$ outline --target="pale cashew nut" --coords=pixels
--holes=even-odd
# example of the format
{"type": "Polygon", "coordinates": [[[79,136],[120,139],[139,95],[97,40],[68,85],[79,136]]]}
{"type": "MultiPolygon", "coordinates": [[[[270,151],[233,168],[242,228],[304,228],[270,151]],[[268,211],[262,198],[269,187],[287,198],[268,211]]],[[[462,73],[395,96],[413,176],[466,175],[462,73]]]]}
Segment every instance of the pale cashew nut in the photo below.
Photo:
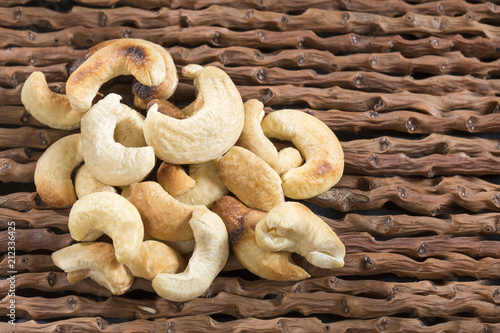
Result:
{"type": "Polygon", "coordinates": [[[158,171],[158,175],[157,179],[164,189],[181,202],[190,205],[204,205],[210,208],[215,201],[228,193],[228,189],[221,180],[219,170],[219,157],[214,160],[202,163],[189,165],[189,175],[185,172],[183,168],[177,165],[174,165],[163,162],[158,171]]]}
{"type": "Polygon", "coordinates": [[[68,225],[71,236],[77,241],[88,242],[94,241],[104,234],[108,235],[113,241],[117,260],[121,263],[126,264],[130,262],[139,252],[144,235],[144,229],[140,214],[136,208],[126,199],[118,194],[110,192],[97,192],[85,196],[79,199],[75,203],[70,211],[68,225]]]}
{"type": "Polygon", "coordinates": [[[266,136],[282,140],[289,140],[295,145],[305,159],[305,163],[300,167],[289,170],[281,175],[283,182],[282,186],[286,197],[293,199],[307,199],[323,193],[335,185],[342,176],[344,167],[344,156],[342,148],[336,136],[327,125],[315,117],[304,112],[296,110],[279,110],[269,114],[262,120],[262,128],[266,136]]]}
{"type": "Polygon", "coordinates": [[[70,207],[77,199],[72,178],[72,173],[75,168],[83,162],[83,158],[81,144],[81,134],[73,134],[62,138],[53,143],[42,155],[37,162],[34,175],[34,182],[38,193],[42,200],[50,206],[59,208],[66,207],[70,207]]]}
{"type": "Polygon", "coordinates": [[[328,269],[343,267],[344,263],[345,247],[334,231],[320,218],[302,204],[298,202],[286,202],[272,209],[266,217],[261,220],[255,227],[255,238],[259,246],[268,251],[283,251],[294,252],[304,257],[309,262],[318,267],[328,269]]]}
{"type": "Polygon", "coordinates": [[[51,256],[55,265],[67,273],[67,280],[71,283],[76,283],[86,278],[90,278],[106,288],[114,295],[121,295],[128,291],[134,280],[134,278],[126,266],[116,261],[115,252],[112,245],[104,242],[89,242],[87,243],[77,243],[54,252],[51,256]]]}
{"type": "Polygon", "coordinates": [[[188,225],[192,228],[195,240],[195,247],[192,255],[184,272],[176,274],[160,273],[152,280],[152,287],[160,296],[168,300],[180,302],[193,299],[203,294],[208,289],[215,278],[224,267],[227,262],[229,254],[228,234],[223,222],[218,215],[205,208],[194,211],[188,225]]]}
{"type": "Polygon", "coordinates": [[[293,168],[296,168],[302,165],[304,161],[299,151],[292,147],[287,147],[279,151],[272,142],[265,135],[261,127],[261,123],[265,115],[263,103],[256,99],[250,99],[244,103],[245,117],[244,127],[236,145],[243,147],[251,151],[260,157],[270,165],[279,175],[293,168]]]}
{"type": "Polygon", "coordinates": [[[151,181],[147,181],[133,185],[129,198],[129,200],[137,209],[141,215],[145,231],[154,238],[167,241],[183,241],[193,239],[193,232],[189,225],[189,221],[194,210],[207,207],[199,205],[196,206],[183,204],[174,198],[163,189],[159,183],[151,181]]]}
{"type": "Polygon", "coordinates": [[[305,270],[292,261],[291,252],[280,252],[268,251],[260,247],[255,240],[255,233],[254,229],[256,224],[267,215],[267,212],[249,209],[236,199],[228,196],[225,196],[215,202],[212,210],[221,217],[226,226],[229,236],[230,245],[233,252],[240,263],[252,273],[264,279],[276,281],[297,281],[311,277],[305,270]]]}
{"type": "Polygon", "coordinates": [[[113,136],[115,141],[121,144],[126,147],[143,147],[147,146],[144,136],[143,129],[145,118],[142,114],[131,108],[125,104],[121,103],[121,111],[119,114],[113,136]]]}
{"type": "Polygon", "coordinates": [[[281,179],[277,172],[273,169],[262,159],[250,151],[242,147],[234,146],[219,160],[220,176],[223,182],[232,193],[247,206],[259,210],[268,211],[285,200],[283,192],[281,179]]]}
{"type": "Polygon", "coordinates": [[[34,71],[27,79],[24,83],[21,93],[21,100],[27,111],[38,121],[52,128],[64,130],[71,130],[79,128],[81,119],[83,115],[72,108],[66,95],[53,92],[48,85],[45,76],[42,72],[34,71]]]}
{"type": "Polygon", "coordinates": [[[120,102],[121,97],[116,94],[110,94],[94,105],[85,115],[82,120],[81,125],[82,150],[85,162],[88,166],[91,172],[97,179],[106,184],[116,186],[124,186],[139,182],[145,178],[155,166],[156,158],[152,147],[127,147],[114,140],[114,131],[122,108],[120,102]]]}
{"type": "Polygon", "coordinates": [[[146,142],[155,149],[156,155],[162,160],[174,164],[190,164],[206,162],[212,160],[221,155],[231,148],[237,140],[243,127],[244,119],[243,101],[236,87],[230,78],[224,71],[210,66],[204,67],[197,65],[187,65],[182,69],[183,75],[193,78],[197,95],[196,99],[189,108],[194,113],[186,119],[178,119],[170,117],[158,112],[158,104],[153,105],[148,111],[144,127],[146,142]]]}
{"type": "Polygon", "coordinates": [[[69,77],[66,86],[66,93],[72,107],[79,112],[86,112],[92,105],[92,101],[97,94],[102,84],[117,76],[132,74],[140,83],[150,86],[158,85],[166,78],[166,71],[165,62],[162,55],[158,50],[154,43],[138,39],[119,39],[100,48],[81,64],[69,77]]]}
{"type": "Polygon", "coordinates": [[[183,257],[175,250],[171,247],[161,242],[152,240],[149,240],[142,243],[139,253],[127,266],[135,277],[140,277],[149,280],[151,280],[160,273],[171,273],[173,274],[181,272],[186,268],[186,263],[183,257]]]}
{"type": "Polygon", "coordinates": [[[110,192],[117,193],[116,188],[110,185],[105,184],[101,182],[92,175],[87,165],[83,164],[78,169],[75,175],[74,184],[75,191],[78,198],[81,198],[86,195],[97,192],[103,192],[105,191],[110,192]]]}

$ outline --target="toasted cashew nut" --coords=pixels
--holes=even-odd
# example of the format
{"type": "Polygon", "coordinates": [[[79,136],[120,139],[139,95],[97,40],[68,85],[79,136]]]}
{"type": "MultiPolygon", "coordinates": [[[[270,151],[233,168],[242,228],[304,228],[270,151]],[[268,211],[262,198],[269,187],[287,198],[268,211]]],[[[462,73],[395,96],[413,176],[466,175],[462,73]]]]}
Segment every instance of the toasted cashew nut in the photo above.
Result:
{"type": "Polygon", "coordinates": [[[308,278],[310,275],[303,269],[292,261],[291,252],[275,252],[262,249],[256,242],[254,229],[256,224],[268,214],[261,211],[249,209],[236,199],[229,196],[224,196],[215,202],[212,210],[221,217],[226,226],[229,236],[230,245],[233,252],[240,263],[252,273],[264,279],[276,281],[296,281],[308,278]]]}
{"type": "Polygon", "coordinates": [[[183,203],[191,205],[204,205],[210,208],[215,201],[228,193],[228,189],[221,180],[219,172],[219,157],[214,160],[202,163],[189,165],[189,176],[182,167],[169,164],[165,162],[160,166],[158,173],[158,181],[162,186],[168,192],[178,200],[183,203]],[[170,167],[166,167],[162,168],[163,165],[170,165],[170,167]]]}
{"type": "Polygon", "coordinates": [[[91,174],[89,169],[86,164],[83,164],[77,171],[75,175],[74,186],[77,197],[81,198],[86,195],[97,192],[103,192],[105,191],[110,192],[117,193],[116,187],[102,183],[91,174]]]}
{"type": "Polygon", "coordinates": [[[154,147],[156,155],[162,160],[174,164],[189,164],[200,163],[212,160],[226,152],[237,140],[243,127],[244,118],[243,103],[240,95],[236,87],[227,74],[218,68],[208,66],[204,68],[198,65],[189,65],[182,68],[183,75],[193,78],[197,96],[190,109],[194,109],[194,114],[186,119],[176,119],[159,113],[157,103],[148,110],[145,123],[144,130],[146,141],[149,145],[154,147]]]}
{"type": "Polygon", "coordinates": [[[89,242],[87,243],[77,243],[54,252],[51,256],[55,265],[67,273],[67,280],[71,283],[75,283],[87,278],[91,278],[99,284],[110,290],[113,295],[121,295],[128,291],[134,280],[134,278],[126,266],[116,261],[115,252],[112,245],[104,242],[89,242]]]}
{"type": "Polygon", "coordinates": [[[85,196],[79,199],[75,203],[70,211],[68,225],[71,236],[76,240],[86,242],[93,241],[105,234],[112,238],[118,262],[125,264],[129,263],[139,252],[144,235],[144,229],[140,215],[137,209],[126,199],[118,194],[110,192],[97,192],[85,196]]]}
{"type": "Polygon", "coordinates": [[[81,119],[83,114],[74,110],[71,106],[66,95],[53,92],[48,85],[45,76],[42,72],[34,71],[27,79],[22,87],[21,96],[21,100],[26,109],[35,119],[52,128],[66,130],[71,130],[79,128],[81,119]]]}
{"type": "Polygon", "coordinates": [[[103,183],[115,186],[124,186],[139,182],[145,178],[153,168],[155,164],[156,158],[152,147],[126,147],[114,140],[114,130],[121,111],[120,96],[116,94],[110,94],[94,105],[85,115],[82,120],[81,125],[82,150],[85,162],[94,176],[103,183]]]}
{"type": "Polygon", "coordinates": [[[269,114],[262,120],[262,127],[266,136],[291,141],[302,154],[306,162],[301,166],[290,170],[281,175],[283,182],[282,186],[286,197],[294,199],[307,199],[323,193],[335,185],[342,176],[344,167],[344,156],[342,148],[337,138],[327,125],[313,116],[299,110],[279,110],[269,114]]]}
{"type": "Polygon", "coordinates": [[[148,234],[157,239],[169,241],[181,241],[193,239],[193,234],[189,222],[191,215],[194,210],[206,207],[200,205],[196,206],[183,204],[174,198],[167,192],[157,182],[147,181],[133,185],[129,200],[139,211],[143,221],[145,230],[148,234]]]}
{"type": "Polygon", "coordinates": [[[274,145],[265,135],[261,127],[261,123],[265,115],[263,103],[255,99],[250,99],[244,103],[245,117],[245,123],[241,134],[236,144],[251,151],[260,157],[270,165],[279,175],[293,168],[296,168],[302,165],[304,161],[299,151],[291,146],[278,151],[274,145]]]}
{"type": "Polygon", "coordinates": [[[333,230],[320,218],[302,204],[297,202],[286,202],[276,207],[264,218],[255,226],[255,237],[258,245],[264,249],[270,251],[282,251],[295,252],[301,255],[312,264],[318,267],[330,269],[344,266],[345,247],[333,230]]]}
{"type": "Polygon", "coordinates": [[[145,117],[137,111],[122,103],[121,106],[121,111],[119,114],[114,132],[114,140],[119,143],[126,147],[143,147],[147,146],[144,136],[143,129],[145,117]]]}
{"type": "Polygon", "coordinates": [[[178,302],[190,300],[203,294],[209,287],[215,278],[224,267],[227,261],[229,254],[228,234],[222,220],[214,213],[205,208],[193,212],[192,217],[189,222],[194,234],[195,242],[195,248],[185,271],[177,274],[159,273],[152,281],[153,288],[160,296],[169,300],[178,302]]]}
{"type": "Polygon", "coordinates": [[[219,161],[220,176],[223,182],[232,193],[246,205],[257,210],[269,211],[275,206],[285,201],[281,185],[282,181],[277,172],[273,169],[262,159],[247,149],[237,146],[233,146],[219,161]]]}
{"type": "Polygon", "coordinates": [[[81,144],[81,134],[73,134],[62,138],[53,143],[42,155],[37,162],[34,177],[34,182],[38,193],[44,202],[53,207],[70,207],[77,199],[75,192],[74,185],[71,177],[74,168],[83,162],[83,158],[81,144]]]}
{"type": "Polygon", "coordinates": [[[181,272],[185,269],[186,263],[182,256],[175,250],[171,247],[161,242],[150,240],[142,243],[139,253],[127,266],[134,276],[152,280],[158,273],[171,273],[173,274],[181,272]]]}
{"type": "Polygon", "coordinates": [[[72,107],[79,112],[85,112],[92,106],[92,102],[102,84],[117,76],[132,74],[140,83],[150,86],[159,85],[166,77],[165,61],[160,53],[154,43],[138,39],[120,39],[99,49],[81,64],[69,77],[66,86],[66,93],[72,107]]]}

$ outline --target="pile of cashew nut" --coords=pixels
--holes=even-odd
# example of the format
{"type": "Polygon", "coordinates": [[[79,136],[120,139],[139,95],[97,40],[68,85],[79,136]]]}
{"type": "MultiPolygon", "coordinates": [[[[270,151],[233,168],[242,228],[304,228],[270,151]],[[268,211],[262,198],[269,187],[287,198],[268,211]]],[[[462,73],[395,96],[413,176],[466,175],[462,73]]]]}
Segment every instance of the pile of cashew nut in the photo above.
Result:
{"type": "Polygon", "coordinates": [[[327,269],[343,267],[345,247],[331,228],[298,200],[314,197],[335,185],[343,173],[344,157],[339,141],[331,130],[315,117],[297,110],[278,110],[265,115],[263,103],[253,99],[244,102],[232,80],[224,71],[215,67],[193,64],[182,67],[182,75],[193,80],[196,100],[182,109],[168,102],[178,84],[176,67],[169,53],[161,46],[140,39],[118,39],[101,43],[89,49],[73,65],[66,87],[66,94],[58,94],[49,89],[43,73],[35,71],[25,82],[22,92],[22,102],[33,117],[52,128],[81,131],[58,140],[45,151],[37,163],[34,183],[41,200],[53,207],[70,208],[69,231],[76,243],[51,254],[55,265],[66,272],[70,283],[90,278],[119,296],[128,291],[135,278],[149,279],[158,295],[172,301],[185,301],[203,295],[226,264],[231,250],[244,267],[261,278],[279,281],[293,281],[308,278],[310,274],[292,260],[292,252],[302,256],[313,265],[327,269]],[[132,75],[135,79],[132,90],[135,95],[133,107],[123,104],[118,94],[101,95],[98,90],[105,82],[119,75],[132,75]],[[272,139],[288,141],[294,146],[278,151],[272,139]]]}

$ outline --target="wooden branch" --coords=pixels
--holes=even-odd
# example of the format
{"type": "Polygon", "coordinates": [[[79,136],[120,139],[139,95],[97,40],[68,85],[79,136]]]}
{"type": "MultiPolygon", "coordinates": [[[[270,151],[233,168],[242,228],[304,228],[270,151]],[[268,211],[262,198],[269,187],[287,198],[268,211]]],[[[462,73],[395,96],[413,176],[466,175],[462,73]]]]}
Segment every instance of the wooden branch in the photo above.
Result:
{"type": "Polygon", "coordinates": [[[35,151],[29,148],[16,148],[12,149],[9,149],[0,151],[0,158],[12,159],[13,160],[19,163],[24,163],[35,162],[38,160],[42,153],[38,151],[35,151]]]}
{"type": "Polygon", "coordinates": [[[34,180],[34,173],[36,165],[36,162],[30,162],[23,164],[24,163],[19,163],[11,159],[5,158],[0,158],[0,181],[6,183],[12,182],[25,183],[32,183],[34,180]]]}
{"type": "Polygon", "coordinates": [[[54,228],[58,229],[64,232],[68,232],[68,222],[69,210],[42,210],[32,209],[26,212],[20,212],[15,210],[0,208],[0,230],[8,230],[8,221],[14,221],[16,229],[31,229],[54,228]]]}
{"type": "Polygon", "coordinates": [[[53,129],[39,129],[26,126],[16,128],[0,128],[0,148],[36,148],[47,149],[52,143],[65,136],[76,133],[75,131],[69,131],[53,129]]]}
{"type": "MultiPolygon", "coordinates": [[[[75,242],[69,233],[63,234],[56,234],[47,229],[15,229],[15,244],[16,251],[23,252],[31,252],[37,250],[44,250],[55,251],[68,246],[75,242]]],[[[10,237],[9,231],[0,231],[0,252],[7,252],[10,237]]]]}

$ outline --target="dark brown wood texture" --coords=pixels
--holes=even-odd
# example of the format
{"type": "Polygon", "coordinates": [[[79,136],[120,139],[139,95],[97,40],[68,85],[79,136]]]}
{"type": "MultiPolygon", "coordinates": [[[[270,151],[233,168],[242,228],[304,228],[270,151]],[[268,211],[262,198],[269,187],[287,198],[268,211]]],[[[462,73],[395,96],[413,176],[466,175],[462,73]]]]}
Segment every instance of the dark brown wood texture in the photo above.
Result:
{"type": "MultiPolygon", "coordinates": [[[[500,6],[497,2],[453,0],[326,1],[230,0],[217,1],[145,0],[59,0],[52,2],[11,0],[0,3],[0,228],[0,331],[53,332],[80,331],[105,332],[145,331],[312,332],[500,332],[500,18],[500,6]],[[53,263],[49,254],[72,243],[67,224],[69,210],[53,209],[42,202],[32,181],[37,160],[48,146],[72,132],[51,129],[35,120],[22,106],[20,95],[23,83],[33,71],[43,71],[53,91],[64,92],[70,66],[89,47],[106,39],[140,37],[162,45],[170,52],[179,70],[188,63],[217,66],[229,73],[245,101],[254,97],[264,102],[267,113],[284,108],[302,109],[325,122],[338,135],[345,153],[345,174],[337,185],[325,193],[304,202],[338,233],[347,250],[345,267],[332,270],[318,269],[294,254],[294,259],[310,273],[312,278],[298,282],[275,282],[262,280],[247,272],[233,255],[207,292],[198,298],[185,303],[168,302],[155,294],[149,281],[136,279],[128,294],[115,296],[89,278],[72,285],[53,263]],[[8,242],[11,235],[15,235],[16,251],[15,261],[16,327],[8,323],[11,282],[8,242]],[[15,234],[8,227],[15,223],[15,234]]],[[[103,87],[102,94],[113,91],[124,95],[124,102],[131,102],[131,77],[119,77],[103,87]]],[[[172,101],[181,106],[195,97],[191,81],[182,78],[172,101]]]]}

